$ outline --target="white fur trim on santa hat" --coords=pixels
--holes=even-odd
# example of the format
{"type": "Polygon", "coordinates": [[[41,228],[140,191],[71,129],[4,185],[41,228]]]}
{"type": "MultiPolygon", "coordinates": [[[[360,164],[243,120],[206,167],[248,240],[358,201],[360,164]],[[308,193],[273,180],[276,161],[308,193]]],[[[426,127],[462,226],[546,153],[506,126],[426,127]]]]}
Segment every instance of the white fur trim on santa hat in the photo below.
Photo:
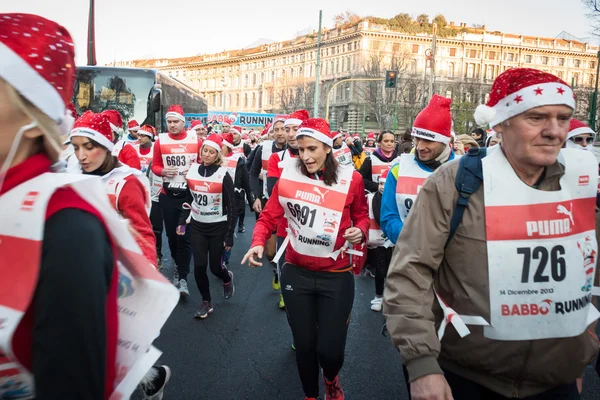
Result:
{"type": "Polygon", "coordinates": [[[219,144],[211,140],[206,140],[203,142],[203,146],[206,145],[207,145],[213,148],[219,152],[223,151],[222,150],[221,146],[217,145],[219,144]]]}
{"type": "Polygon", "coordinates": [[[450,141],[450,137],[442,135],[436,132],[416,127],[412,128],[411,136],[416,137],[427,140],[432,141],[448,144],[450,141]]]}
{"type": "Polygon", "coordinates": [[[339,132],[333,137],[334,142],[337,138],[339,138],[343,136],[343,133],[339,132]]]}
{"type": "Polygon", "coordinates": [[[65,104],[57,90],[17,54],[1,42],[0,43],[0,71],[0,76],[29,101],[51,118],[59,125],[65,117],[65,104]]]}
{"type": "Polygon", "coordinates": [[[184,122],[185,122],[185,117],[179,113],[171,111],[172,112],[167,112],[165,116],[165,119],[170,118],[168,117],[173,117],[178,119],[184,122]]]}
{"type": "Polygon", "coordinates": [[[302,120],[293,118],[289,118],[291,119],[286,119],[284,123],[284,127],[291,125],[300,125],[302,122],[302,120]]]}
{"type": "Polygon", "coordinates": [[[316,130],[309,128],[302,128],[297,131],[297,138],[300,138],[302,136],[308,136],[313,138],[324,143],[325,144],[331,147],[333,147],[333,139],[330,137],[316,130]]]}
{"type": "Polygon", "coordinates": [[[474,114],[476,122],[481,125],[488,124],[492,128],[501,123],[513,117],[521,114],[533,108],[549,105],[566,105],[575,110],[575,101],[572,89],[567,85],[560,83],[554,82],[550,83],[537,84],[526,87],[502,99],[493,107],[482,105],[478,106],[474,114]]]}
{"type": "Polygon", "coordinates": [[[238,129],[231,127],[229,133],[236,133],[240,135],[243,133],[238,130],[238,129]]]}
{"type": "Polygon", "coordinates": [[[138,126],[130,127],[128,127],[128,131],[132,131],[135,132],[139,130],[140,128],[139,124],[138,126]]]}
{"type": "Polygon", "coordinates": [[[120,135],[122,132],[122,130],[123,129],[119,128],[110,122],[109,123],[109,124],[114,133],[117,133],[115,134],[120,135]]]}
{"type": "Polygon", "coordinates": [[[584,126],[586,127],[581,127],[573,130],[568,133],[567,139],[569,139],[575,136],[581,135],[584,134],[590,134],[594,137],[595,137],[595,133],[590,127],[584,126]]]}
{"type": "Polygon", "coordinates": [[[147,131],[143,129],[139,129],[141,130],[138,130],[138,135],[143,135],[147,136],[151,138],[154,138],[154,136],[152,132],[147,131]]]}
{"type": "Polygon", "coordinates": [[[79,128],[75,128],[70,134],[70,138],[75,137],[85,137],[90,139],[106,148],[110,151],[112,151],[114,147],[114,143],[108,140],[104,135],[97,131],[90,128],[83,127],[79,128]]]}

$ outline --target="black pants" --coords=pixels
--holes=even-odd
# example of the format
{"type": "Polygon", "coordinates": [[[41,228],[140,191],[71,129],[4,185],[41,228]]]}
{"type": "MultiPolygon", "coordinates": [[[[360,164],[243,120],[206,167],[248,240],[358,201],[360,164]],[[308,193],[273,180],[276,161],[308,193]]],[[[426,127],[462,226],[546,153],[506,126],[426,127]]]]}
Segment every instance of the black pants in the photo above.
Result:
{"type": "Polygon", "coordinates": [[[153,231],[155,236],[156,242],[156,250],[158,258],[162,260],[162,243],[163,221],[163,217],[160,204],[161,203],[153,201],[151,206],[150,219],[153,231]]]}
{"type": "Polygon", "coordinates": [[[227,222],[222,223],[222,227],[215,232],[212,230],[209,236],[201,229],[198,223],[193,220],[187,228],[191,230],[191,238],[194,261],[194,274],[197,285],[204,301],[211,301],[209,283],[209,279],[207,273],[207,267],[210,265],[211,272],[225,283],[231,282],[228,270],[224,264],[222,259],[224,251],[224,241],[227,229],[227,222]]]}
{"type": "Polygon", "coordinates": [[[292,332],[296,349],[296,358],[298,370],[304,392],[307,397],[319,397],[319,365],[323,370],[323,374],[327,380],[334,380],[341,369],[344,361],[344,355],[348,326],[354,298],[354,278],[351,272],[315,272],[287,263],[283,267],[281,274],[281,286],[289,322],[292,332]]]}
{"type": "Polygon", "coordinates": [[[190,203],[191,205],[192,200],[191,196],[185,196],[182,194],[177,197],[173,197],[166,194],[160,194],[159,200],[163,216],[164,223],[171,255],[175,263],[180,279],[186,279],[190,271],[190,266],[192,254],[191,250],[190,233],[188,229],[184,235],[177,235],[176,230],[183,212],[183,203],[190,203]]]}
{"type": "Polygon", "coordinates": [[[368,249],[368,263],[375,271],[375,292],[377,296],[383,296],[385,278],[386,278],[393,252],[393,247],[388,248],[380,247],[368,249]]]}
{"type": "MultiPolygon", "coordinates": [[[[453,398],[456,400],[509,400],[510,398],[502,396],[476,383],[444,369],[445,377],[452,391],[453,398]]],[[[575,381],[572,384],[562,385],[548,391],[532,396],[521,398],[524,400],[581,400],[575,381]]],[[[409,400],[411,399],[410,392],[410,386],[408,383],[408,376],[406,368],[404,366],[404,372],[407,385],[407,389],[409,393],[409,400]]]]}

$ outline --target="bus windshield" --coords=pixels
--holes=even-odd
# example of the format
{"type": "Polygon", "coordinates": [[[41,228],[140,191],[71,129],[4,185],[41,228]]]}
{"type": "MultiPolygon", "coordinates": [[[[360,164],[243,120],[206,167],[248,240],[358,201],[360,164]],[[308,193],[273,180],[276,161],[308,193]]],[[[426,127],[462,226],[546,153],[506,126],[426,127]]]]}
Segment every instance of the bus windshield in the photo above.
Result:
{"type": "Polygon", "coordinates": [[[153,71],[149,70],[106,69],[101,67],[80,67],[77,72],[78,76],[74,96],[74,103],[80,115],[87,110],[98,113],[108,109],[114,109],[120,112],[125,123],[133,118],[140,124],[150,124],[154,125],[153,116],[150,106],[151,93],[155,83],[155,75],[153,71]]]}

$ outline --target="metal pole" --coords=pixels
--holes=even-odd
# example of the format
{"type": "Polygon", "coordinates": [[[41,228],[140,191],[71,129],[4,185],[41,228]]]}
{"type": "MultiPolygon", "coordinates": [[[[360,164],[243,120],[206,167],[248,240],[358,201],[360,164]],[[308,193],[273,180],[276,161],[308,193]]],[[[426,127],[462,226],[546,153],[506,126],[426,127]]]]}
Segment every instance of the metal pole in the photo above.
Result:
{"type": "Polygon", "coordinates": [[[366,104],[363,104],[363,108],[362,123],[362,137],[364,137],[365,132],[366,114],[366,104]]]}
{"type": "Polygon", "coordinates": [[[386,79],[384,78],[347,78],[349,79],[344,79],[337,82],[332,86],[328,92],[327,96],[326,107],[326,113],[325,120],[329,121],[329,111],[330,97],[331,93],[335,87],[340,84],[345,82],[356,81],[381,81],[386,79]]]}
{"type": "Polygon", "coordinates": [[[90,0],[89,16],[88,21],[88,37],[87,60],[87,64],[91,66],[96,66],[95,41],[95,0],[90,0]]]}
{"type": "Polygon", "coordinates": [[[398,103],[398,99],[396,94],[396,100],[394,112],[394,130],[393,128],[394,135],[396,135],[397,123],[397,117],[398,103]]]}
{"type": "Polygon", "coordinates": [[[596,132],[596,110],[597,106],[598,86],[600,70],[600,50],[597,54],[597,66],[595,83],[590,106],[589,114],[589,124],[590,128],[596,132]]]}
{"type": "Polygon", "coordinates": [[[322,9],[319,12],[319,26],[318,31],[317,54],[316,68],[315,81],[315,87],[314,102],[313,117],[318,118],[319,103],[320,85],[320,79],[321,57],[320,52],[321,48],[321,44],[322,18],[322,9]]]}
{"type": "Polygon", "coordinates": [[[432,49],[431,61],[430,72],[429,87],[428,96],[430,100],[433,95],[433,87],[435,76],[435,61],[436,47],[437,25],[436,23],[433,23],[432,47],[432,49]]]}

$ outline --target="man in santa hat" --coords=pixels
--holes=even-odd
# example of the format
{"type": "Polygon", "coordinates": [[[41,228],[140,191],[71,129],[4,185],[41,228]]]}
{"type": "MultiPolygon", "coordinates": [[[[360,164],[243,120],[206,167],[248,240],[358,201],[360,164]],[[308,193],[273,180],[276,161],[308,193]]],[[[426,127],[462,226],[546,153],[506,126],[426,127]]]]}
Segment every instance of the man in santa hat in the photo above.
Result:
{"type": "Polygon", "coordinates": [[[163,190],[159,196],[159,200],[170,250],[176,268],[172,279],[173,284],[178,288],[182,296],[189,296],[187,277],[190,271],[191,253],[190,229],[180,236],[176,232],[181,216],[184,211],[183,204],[191,204],[193,200],[187,184],[186,175],[190,167],[198,158],[199,151],[202,146],[202,141],[193,130],[186,131],[184,112],[181,105],[171,105],[166,114],[168,133],[161,133],[155,143],[151,170],[156,175],[163,178],[163,190]]]}
{"type": "Polygon", "coordinates": [[[194,130],[196,133],[197,137],[203,140],[205,140],[207,135],[207,130],[202,121],[198,120],[192,120],[190,126],[190,130],[194,130]]]}
{"type": "Polygon", "coordinates": [[[242,141],[242,126],[233,126],[229,132],[233,134],[233,152],[237,154],[242,154],[244,158],[247,158],[252,150],[252,148],[246,143],[242,141]]]}
{"type": "Polygon", "coordinates": [[[376,136],[374,132],[368,132],[366,140],[364,148],[363,146],[363,150],[368,158],[369,157],[370,157],[376,149],[376,136]]]}
{"type": "MultiPolygon", "coordinates": [[[[423,183],[408,180],[406,186],[419,193],[398,239],[387,277],[384,304],[388,330],[404,361],[413,399],[462,399],[479,400],[499,398],[555,399],[580,399],[576,381],[598,354],[598,340],[594,332],[595,321],[600,314],[592,302],[592,289],[586,283],[597,267],[599,215],[595,215],[596,188],[598,183],[597,162],[590,152],[562,148],[569,131],[569,123],[575,108],[575,96],[569,85],[550,73],[528,68],[511,68],[496,77],[487,104],[477,107],[475,119],[479,125],[487,124],[502,136],[502,143],[486,150],[479,149],[461,157],[460,161],[444,164],[423,183]]],[[[420,128],[419,135],[435,140],[440,133],[420,128]]]]}
{"type": "Polygon", "coordinates": [[[117,157],[120,162],[132,168],[141,170],[141,165],[139,157],[136,150],[132,144],[124,140],[119,140],[122,133],[123,120],[119,111],[115,110],[106,110],[101,113],[108,116],[110,122],[110,126],[113,133],[113,142],[115,143],[112,154],[117,157]]]}
{"type": "Polygon", "coordinates": [[[412,137],[415,144],[415,152],[401,157],[400,162],[393,165],[388,175],[383,193],[380,214],[380,221],[381,229],[391,242],[395,244],[417,195],[417,189],[438,167],[455,158],[454,152],[449,145],[451,136],[452,122],[451,107],[451,100],[434,94],[426,108],[422,110],[414,120],[412,132],[412,137]]]}
{"type": "Polygon", "coordinates": [[[140,128],[140,127],[139,123],[134,119],[130,119],[128,123],[128,134],[122,139],[125,141],[130,143],[135,144],[138,142],[138,132],[140,128]]]}

